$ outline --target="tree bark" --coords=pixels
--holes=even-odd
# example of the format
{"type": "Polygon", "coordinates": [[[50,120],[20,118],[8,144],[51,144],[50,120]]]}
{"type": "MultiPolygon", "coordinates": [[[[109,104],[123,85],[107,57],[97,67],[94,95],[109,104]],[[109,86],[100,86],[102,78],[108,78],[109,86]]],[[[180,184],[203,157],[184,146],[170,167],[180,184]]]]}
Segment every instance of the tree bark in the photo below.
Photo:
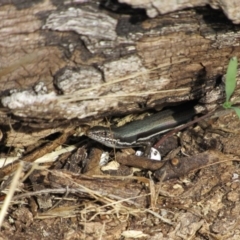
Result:
{"type": "MultiPolygon", "coordinates": [[[[102,118],[106,116],[142,112],[151,108],[160,109],[165,106],[177,104],[184,101],[204,99],[208,95],[206,103],[216,104],[214,88],[217,80],[225,73],[229,59],[233,56],[240,57],[239,37],[240,27],[231,23],[222,12],[206,8],[191,9],[163,15],[150,20],[143,10],[118,5],[109,9],[103,1],[100,5],[92,2],[80,3],[61,3],[57,5],[49,1],[33,2],[29,1],[0,5],[1,22],[0,37],[1,68],[0,73],[1,99],[3,107],[1,124],[5,125],[21,123],[33,128],[52,128],[58,126],[64,127],[71,120],[77,119],[78,124],[88,122],[94,118],[102,118]]],[[[237,89],[232,98],[236,98],[239,94],[237,89]]]]}

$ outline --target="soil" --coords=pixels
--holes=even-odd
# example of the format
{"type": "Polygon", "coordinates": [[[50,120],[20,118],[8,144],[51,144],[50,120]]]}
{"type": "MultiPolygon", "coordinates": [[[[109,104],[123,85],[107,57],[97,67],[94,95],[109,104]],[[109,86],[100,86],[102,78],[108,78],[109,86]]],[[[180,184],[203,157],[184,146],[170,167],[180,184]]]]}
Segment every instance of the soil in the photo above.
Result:
{"type": "MultiPolygon", "coordinates": [[[[133,155],[133,150],[115,151],[82,137],[80,143],[71,135],[65,143],[72,145],[78,142],[77,148],[73,151],[61,154],[56,161],[32,165],[32,170],[27,177],[22,171],[18,185],[7,211],[0,235],[0,239],[114,239],[240,239],[240,226],[239,222],[240,208],[240,165],[239,161],[240,147],[239,133],[240,129],[240,121],[233,112],[216,120],[207,121],[207,127],[202,127],[200,123],[178,134],[165,143],[166,152],[163,161],[171,163],[176,169],[183,159],[188,161],[187,165],[194,165],[191,171],[184,172],[176,177],[166,178],[168,172],[163,176],[156,179],[154,172],[144,168],[136,170],[132,167],[120,163],[111,158],[111,164],[107,170],[99,166],[99,160],[104,149],[110,151],[110,156],[116,156],[120,154],[133,155]],[[169,152],[175,155],[169,159],[169,152]],[[175,151],[178,147],[181,151],[175,151]],[[200,158],[204,161],[199,163],[200,158]]],[[[1,202],[5,201],[7,190],[11,188],[10,181],[5,180],[2,184],[2,190],[1,202]]],[[[44,149],[40,144],[38,150],[44,149]]]]}

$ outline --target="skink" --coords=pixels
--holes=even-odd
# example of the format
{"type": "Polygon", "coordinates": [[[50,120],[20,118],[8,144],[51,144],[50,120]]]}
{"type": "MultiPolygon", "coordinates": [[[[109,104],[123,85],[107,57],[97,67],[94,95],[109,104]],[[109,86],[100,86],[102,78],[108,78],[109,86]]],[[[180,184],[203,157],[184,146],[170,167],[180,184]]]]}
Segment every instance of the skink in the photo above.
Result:
{"type": "Polygon", "coordinates": [[[124,148],[140,146],[149,145],[149,141],[155,136],[162,134],[181,124],[185,123],[191,119],[195,114],[194,107],[185,106],[183,109],[179,107],[166,110],[157,113],[145,118],[142,120],[137,120],[120,127],[113,127],[109,128],[100,126],[93,127],[87,131],[86,135],[90,138],[97,141],[106,146],[114,148],[124,148]]]}

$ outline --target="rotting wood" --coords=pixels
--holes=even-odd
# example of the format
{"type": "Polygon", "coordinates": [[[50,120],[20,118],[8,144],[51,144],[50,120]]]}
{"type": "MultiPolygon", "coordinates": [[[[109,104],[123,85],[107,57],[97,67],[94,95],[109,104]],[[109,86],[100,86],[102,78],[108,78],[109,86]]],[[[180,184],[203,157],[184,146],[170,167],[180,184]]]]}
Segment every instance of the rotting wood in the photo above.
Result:
{"type": "MultiPolygon", "coordinates": [[[[190,8],[209,5],[214,9],[222,9],[227,16],[236,23],[236,24],[240,22],[240,18],[239,11],[237,7],[239,3],[238,0],[224,0],[220,1],[216,0],[200,0],[178,1],[174,1],[146,0],[120,0],[121,3],[126,3],[130,5],[135,8],[141,8],[145,9],[148,16],[150,17],[154,17],[158,15],[159,13],[163,14],[167,13],[172,12],[186,8],[190,8]]],[[[109,4],[109,8],[113,8],[114,7],[109,4]]]]}
{"type": "Polygon", "coordinates": [[[20,160],[26,163],[27,167],[26,168],[30,167],[27,164],[27,163],[31,163],[35,161],[36,159],[41,157],[45,155],[45,154],[53,151],[59,146],[65,143],[68,137],[72,135],[74,133],[74,129],[67,129],[61,136],[52,142],[48,143],[43,147],[39,150],[39,148],[38,148],[34,151],[26,156],[23,157],[16,161],[12,164],[10,164],[0,169],[0,179],[3,180],[3,178],[4,178],[10,175],[17,169],[20,160]]]}
{"type": "Polygon", "coordinates": [[[2,67],[0,84],[2,91],[2,103],[13,115],[29,121],[52,122],[61,120],[78,118],[83,122],[93,117],[101,117],[114,114],[126,114],[130,112],[143,111],[150,108],[160,108],[165,105],[203,97],[208,90],[213,86],[217,77],[224,74],[229,58],[234,55],[240,56],[238,40],[240,32],[239,26],[235,26],[222,14],[206,8],[182,11],[157,17],[153,19],[147,19],[142,11],[131,10],[131,14],[110,13],[93,4],[80,5],[71,9],[69,5],[59,13],[55,6],[49,2],[33,4],[21,9],[2,5],[2,28],[0,32],[1,39],[4,44],[0,49],[3,58],[1,62],[2,67]],[[6,92],[14,88],[20,91],[4,98],[6,92]],[[37,85],[43,81],[42,89],[28,90],[37,85]],[[85,32],[81,20],[90,28],[85,32]],[[33,25],[27,29],[22,23],[33,25]],[[10,15],[13,22],[7,25],[10,15]],[[22,37],[16,42],[16,35],[22,37]],[[3,33],[8,29],[8,35],[3,33]],[[39,14],[45,11],[48,14],[39,14]]]}
{"type": "MultiPolygon", "coordinates": [[[[52,171],[48,173],[44,182],[52,188],[59,188],[66,187],[80,189],[84,189],[83,195],[85,196],[86,194],[94,197],[95,194],[101,196],[101,198],[107,197],[116,199],[116,201],[119,196],[122,200],[126,199],[125,203],[131,202],[135,203],[141,207],[146,207],[147,199],[149,194],[140,183],[133,182],[134,179],[138,179],[137,177],[121,178],[113,177],[89,176],[78,176],[74,177],[73,173],[67,172],[52,171]]],[[[139,180],[143,179],[140,176],[139,180]]]]}

